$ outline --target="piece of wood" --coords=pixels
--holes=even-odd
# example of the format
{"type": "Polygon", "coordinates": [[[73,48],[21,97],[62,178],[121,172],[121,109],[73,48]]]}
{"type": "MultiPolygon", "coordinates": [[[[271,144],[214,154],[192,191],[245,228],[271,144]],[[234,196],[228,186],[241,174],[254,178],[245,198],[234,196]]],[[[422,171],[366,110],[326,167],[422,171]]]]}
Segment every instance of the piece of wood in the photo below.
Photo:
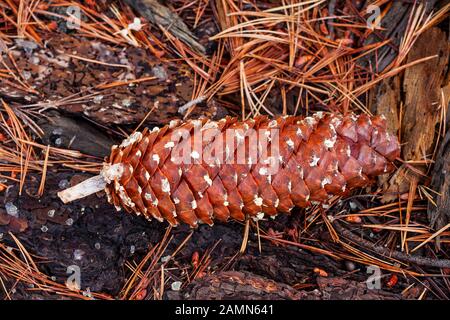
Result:
{"type": "MultiPolygon", "coordinates": [[[[391,117],[389,108],[385,105],[391,103],[397,106],[402,102],[402,124],[401,131],[402,159],[407,160],[421,160],[430,159],[435,146],[436,136],[436,126],[440,116],[441,87],[444,82],[449,56],[449,47],[446,34],[437,27],[428,30],[420,36],[408,55],[406,64],[425,57],[436,56],[436,58],[406,69],[400,89],[396,89],[395,84],[390,88],[398,93],[391,92],[387,89],[385,95],[378,101],[377,110],[384,111],[391,117]],[[403,98],[401,102],[395,101],[402,90],[403,98]]],[[[405,166],[401,166],[388,183],[388,187],[382,198],[383,203],[397,199],[399,194],[404,194],[408,192],[411,179],[423,179],[405,166]]],[[[425,167],[416,166],[416,168],[425,172],[425,167]]],[[[387,82],[383,82],[382,87],[387,82]]]]}
{"type": "Polygon", "coordinates": [[[87,121],[67,117],[55,111],[47,112],[47,116],[39,120],[38,124],[44,133],[42,137],[42,140],[45,145],[51,145],[60,148],[67,148],[79,151],[86,154],[103,158],[109,154],[111,147],[114,143],[112,139],[87,121]]]}
{"type": "MultiPolygon", "coordinates": [[[[387,129],[389,133],[397,136],[400,127],[398,111],[401,103],[401,85],[400,76],[398,75],[384,80],[380,84],[380,85],[371,90],[371,95],[375,96],[374,100],[375,100],[374,104],[370,107],[374,114],[383,115],[386,119],[387,129]]],[[[388,187],[388,183],[389,175],[382,175],[378,177],[378,182],[380,186],[388,187]]],[[[392,195],[385,193],[383,195],[383,201],[392,200],[392,195]]]]}
{"type": "Polygon", "coordinates": [[[205,53],[205,48],[198,41],[180,17],[156,0],[126,0],[126,2],[144,17],[157,26],[161,26],[168,30],[172,34],[179,39],[190,46],[197,51],[201,53],[205,53]]]}
{"type": "MultiPolygon", "coordinates": [[[[369,61],[372,66],[377,66],[377,71],[380,72],[386,69],[396,58],[398,54],[400,44],[405,34],[412,9],[413,9],[414,5],[413,1],[391,1],[389,10],[383,15],[381,22],[381,26],[384,30],[378,30],[374,32],[364,41],[364,45],[372,44],[376,42],[388,39],[390,40],[389,44],[384,46],[379,50],[375,51],[367,56],[367,58],[362,61],[363,65],[370,65],[364,61],[369,61]]],[[[430,14],[432,10],[435,10],[437,0],[428,0],[425,4],[425,14],[430,14]]]]}
{"type": "MultiPolygon", "coordinates": [[[[445,34],[436,27],[427,31],[420,37],[408,56],[408,63],[424,57],[438,55],[437,58],[407,69],[402,84],[400,76],[384,80],[377,88],[375,102],[372,109],[375,113],[384,115],[387,119],[388,128],[391,133],[396,134],[400,126],[398,111],[403,103],[402,135],[403,155],[404,160],[420,160],[426,158],[434,147],[435,133],[435,127],[439,117],[439,109],[440,89],[448,57],[448,48],[446,47],[445,34]],[[402,102],[402,89],[404,93],[404,99],[402,102]],[[427,43],[432,39],[432,44],[427,43]]],[[[388,182],[388,190],[383,194],[382,202],[388,202],[397,198],[397,194],[407,193],[409,189],[409,181],[414,175],[405,168],[401,168],[388,182]]],[[[380,184],[386,183],[385,179],[381,179],[380,184]]]]}
{"type": "Polygon", "coordinates": [[[415,65],[407,69],[404,76],[403,89],[405,95],[404,106],[405,111],[402,122],[402,128],[403,158],[406,160],[420,160],[429,158],[435,140],[436,132],[435,127],[440,115],[439,104],[441,97],[441,87],[447,66],[449,54],[449,48],[446,35],[443,31],[436,27],[428,30],[419,38],[409,54],[407,59],[407,63],[426,57],[437,55],[437,57],[420,64],[415,65]]]}
{"type": "Polygon", "coordinates": [[[401,102],[401,84],[399,75],[394,77],[386,79],[382,81],[376,89],[376,100],[374,113],[379,115],[383,115],[386,119],[387,126],[388,132],[396,135],[399,129],[399,118],[398,114],[399,106],[401,102]]]}
{"type": "Polygon", "coordinates": [[[214,274],[198,279],[188,286],[184,293],[188,295],[188,299],[216,300],[231,299],[256,300],[294,300],[301,299],[304,295],[290,286],[282,283],[278,283],[270,279],[253,274],[249,272],[227,271],[214,274]]]}
{"type": "Polygon", "coordinates": [[[371,300],[382,300],[386,299],[395,300],[399,300],[403,297],[399,294],[393,293],[382,290],[367,290],[367,284],[363,282],[354,281],[340,277],[331,278],[323,277],[317,277],[317,284],[318,290],[297,290],[292,287],[249,272],[227,271],[209,275],[195,280],[182,292],[183,296],[177,295],[172,292],[167,294],[173,299],[179,299],[186,298],[190,300],[221,300],[225,299],[256,300],[350,300],[358,299],[371,300]]]}
{"type": "MultiPolygon", "coordinates": [[[[448,130],[437,154],[431,184],[431,188],[439,194],[434,194],[435,205],[429,202],[428,209],[428,217],[430,222],[430,226],[437,230],[441,229],[445,225],[450,222],[450,130],[448,130]]],[[[448,117],[447,122],[447,129],[450,124],[450,104],[447,113],[448,117]]],[[[436,239],[436,244],[437,248],[440,248],[440,239],[439,235],[436,239]]]]}

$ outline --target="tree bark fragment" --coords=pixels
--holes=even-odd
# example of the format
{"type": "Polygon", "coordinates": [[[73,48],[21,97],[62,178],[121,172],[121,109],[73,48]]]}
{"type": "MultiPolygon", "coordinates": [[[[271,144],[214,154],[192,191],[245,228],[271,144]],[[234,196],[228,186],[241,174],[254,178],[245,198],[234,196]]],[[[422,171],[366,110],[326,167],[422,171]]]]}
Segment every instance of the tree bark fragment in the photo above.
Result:
{"type": "Polygon", "coordinates": [[[382,300],[387,299],[394,300],[398,300],[402,299],[402,295],[382,290],[369,290],[366,283],[349,280],[341,277],[337,278],[317,277],[315,285],[317,289],[308,291],[304,290],[297,290],[292,287],[282,283],[278,283],[263,277],[255,275],[249,272],[225,271],[203,277],[195,280],[183,291],[181,296],[176,297],[172,294],[173,298],[195,300],[203,300],[207,299],[212,300],[234,299],[251,300],[352,300],[382,300]]]}

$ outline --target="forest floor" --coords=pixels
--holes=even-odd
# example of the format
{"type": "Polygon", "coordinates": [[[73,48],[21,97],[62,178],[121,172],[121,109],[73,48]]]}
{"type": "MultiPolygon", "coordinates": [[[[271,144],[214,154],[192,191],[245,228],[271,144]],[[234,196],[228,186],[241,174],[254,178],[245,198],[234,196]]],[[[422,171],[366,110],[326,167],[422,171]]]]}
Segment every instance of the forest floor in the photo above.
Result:
{"type": "Polygon", "coordinates": [[[167,0],[79,1],[0,0],[0,297],[4,299],[438,299],[450,299],[450,138],[449,5],[444,1],[296,1],[167,0]],[[165,126],[171,119],[220,118],[229,115],[245,118],[257,115],[308,114],[315,111],[352,112],[385,115],[390,132],[398,136],[403,149],[394,173],[380,177],[372,185],[344,198],[334,198],[330,204],[294,209],[291,214],[260,221],[217,223],[212,227],[204,224],[193,230],[186,225],[177,227],[114,210],[102,192],[64,205],[56,193],[98,173],[113,144],[118,143],[137,127],[165,126]],[[380,26],[371,27],[379,8],[380,26]]]}

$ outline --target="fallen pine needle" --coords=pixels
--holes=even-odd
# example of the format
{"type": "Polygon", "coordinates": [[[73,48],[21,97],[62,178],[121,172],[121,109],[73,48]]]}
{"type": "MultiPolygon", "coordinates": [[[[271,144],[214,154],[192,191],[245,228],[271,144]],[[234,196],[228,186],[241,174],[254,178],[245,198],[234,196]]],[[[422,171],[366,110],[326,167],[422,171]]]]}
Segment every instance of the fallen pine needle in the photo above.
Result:
{"type": "Polygon", "coordinates": [[[418,249],[436,237],[442,233],[447,229],[450,227],[450,223],[443,227],[420,244],[410,251],[412,252],[416,251],[418,249]]]}
{"type": "Polygon", "coordinates": [[[48,165],[48,161],[50,150],[50,146],[48,145],[46,149],[45,157],[44,162],[43,168],[41,181],[40,184],[38,191],[38,195],[41,196],[43,195],[45,185],[47,169],[48,165]]]}

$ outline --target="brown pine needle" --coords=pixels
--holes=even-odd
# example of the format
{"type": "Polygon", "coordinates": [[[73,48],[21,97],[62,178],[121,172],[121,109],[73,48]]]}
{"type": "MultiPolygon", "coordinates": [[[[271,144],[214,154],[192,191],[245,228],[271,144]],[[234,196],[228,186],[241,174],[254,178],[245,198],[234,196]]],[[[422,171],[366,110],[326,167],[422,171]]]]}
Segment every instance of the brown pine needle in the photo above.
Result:
{"type": "Polygon", "coordinates": [[[49,154],[50,152],[50,146],[48,145],[46,149],[43,167],[41,180],[38,191],[38,196],[42,196],[44,191],[45,184],[47,171],[49,154]]]}
{"type": "Polygon", "coordinates": [[[99,85],[94,88],[101,89],[109,89],[114,87],[127,85],[134,84],[146,81],[154,80],[157,78],[152,76],[151,76],[149,77],[143,77],[143,78],[126,81],[116,81],[112,83],[104,84],[99,85]]]}
{"type": "Polygon", "coordinates": [[[420,244],[411,250],[411,253],[417,250],[441,234],[450,227],[450,223],[449,223],[433,234],[420,244]]]}
{"type": "Polygon", "coordinates": [[[124,68],[129,69],[130,67],[131,66],[120,64],[108,63],[92,59],[86,58],[80,56],[64,53],[63,55],[67,56],[71,58],[80,60],[96,64],[98,64],[113,67],[124,68]]]}
{"type": "Polygon", "coordinates": [[[244,253],[247,247],[248,242],[249,238],[250,221],[251,220],[247,219],[245,224],[244,227],[244,233],[241,246],[239,251],[241,254],[244,253]]]}

